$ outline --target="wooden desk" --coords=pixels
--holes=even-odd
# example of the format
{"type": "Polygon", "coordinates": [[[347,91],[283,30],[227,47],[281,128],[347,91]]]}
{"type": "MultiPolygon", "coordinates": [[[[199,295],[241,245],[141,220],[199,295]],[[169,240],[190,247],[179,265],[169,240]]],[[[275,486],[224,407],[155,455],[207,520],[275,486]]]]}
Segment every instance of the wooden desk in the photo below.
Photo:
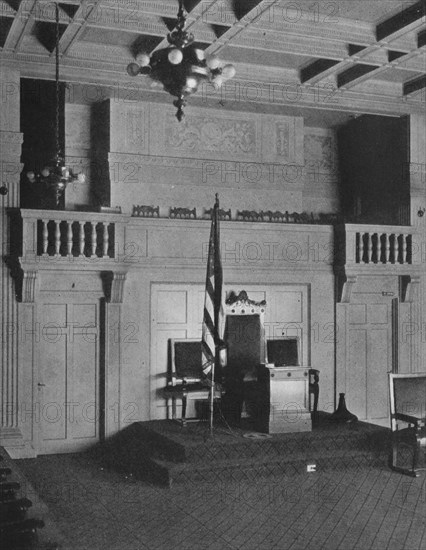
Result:
{"type": "Polygon", "coordinates": [[[267,400],[265,413],[263,416],[266,421],[266,425],[263,430],[269,433],[283,433],[311,431],[312,427],[311,415],[309,409],[309,367],[297,366],[276,367],[268,364],[262,368],[260,375],[266,392],[267,400]]]}

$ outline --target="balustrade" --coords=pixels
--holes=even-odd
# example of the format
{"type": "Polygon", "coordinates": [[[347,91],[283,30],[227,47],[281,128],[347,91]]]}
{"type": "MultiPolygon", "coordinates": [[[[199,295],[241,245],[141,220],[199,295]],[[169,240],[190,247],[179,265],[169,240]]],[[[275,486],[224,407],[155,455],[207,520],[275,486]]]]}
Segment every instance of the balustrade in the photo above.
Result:
{"type": "Polygon", "coordinates": [[[414,263],[413,258],[413,252],[414,244],[413,239],[414,231],[412,227],[404,226],[371,226],[367,225],[363,226],[352,224],[347,224],[342,226],[344,233],[344,256],[346,264],[371,265],[371,266],[388,264],[397,265],[410,265],[414,263]]]}
{"type": "Polygon", "coordinates": [[[58,258],[63,257],[97,258],[112,259],[116,257],[118,245],[117,236],[122,239],[121,227],[124,223],[122,215],[78,212],[35,210],[20,210],[23,221],[23,257],[29,254],[43,258],[54,257],[58,258]]]}

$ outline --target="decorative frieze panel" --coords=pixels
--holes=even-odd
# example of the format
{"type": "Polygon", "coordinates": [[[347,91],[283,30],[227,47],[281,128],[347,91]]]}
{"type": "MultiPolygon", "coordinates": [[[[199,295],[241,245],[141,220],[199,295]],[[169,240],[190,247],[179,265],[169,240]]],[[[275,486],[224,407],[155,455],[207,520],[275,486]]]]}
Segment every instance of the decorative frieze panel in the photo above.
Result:
{"type": "Polygon", "coordinates": [[[224,117],[213,114],[209,116],[189,116],[182,124],[177,125],[173,115],[165,116],[165,150],[171,154],[193,154],[203,156],[212,156],[226,159],[231,158],[258,158],[260,145],[259,140],[259,125],[257,121],[248,118],[224,117]]]}
{"type": "Polygon", "coordinates": [[[149,154],[150,120],[150,110],[149,106],[134,102],[110,102],[110,150],[113,151],[140,154],[149,154]]]}
{"type": "Polygon", "coordinates": [[[275,124],[276,136],[275,134],[276,142],[276,155],[281,158],[288,160],[289,156],[289,142],[290,138],[289,133],[289,124],[282,122],[278,122],[275,124]]]}
{"type": "Polygon", "coordinates": [[[305,128],[304,148],[305,150],[305,164],[308,170],[316,168],[321,172],[328,172],[336,175],[336,166],[337,160],[335,139],[334,134],[330,131],[317,128],[305,128]]]}
{"type": "Polygon", "coordinates": [[[67,152],[70,150],[89,150],[91,147],[91,130],[90,126],[91,118],[91,109],[90,105],[66,104],[65,109],[65,141],[67,152]]]}

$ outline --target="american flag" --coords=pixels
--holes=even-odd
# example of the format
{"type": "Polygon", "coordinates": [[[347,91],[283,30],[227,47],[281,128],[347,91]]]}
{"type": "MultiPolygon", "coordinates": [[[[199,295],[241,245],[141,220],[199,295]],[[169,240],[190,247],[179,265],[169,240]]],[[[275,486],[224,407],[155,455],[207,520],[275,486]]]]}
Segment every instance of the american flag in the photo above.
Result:
{"type": "Polygon", "coordinates": [[[212,211],[212,219],[208,255],[205,296],[202,332],[202,350],[203,372],[213,383],[215,367],[219,364],[219,345],[222,339],[223,333],[223,325],[224,315],[222,303],[222,284],[223,280],[220,250],[219,209],[219,203],[217,193],[214,207],[212,211]]]}

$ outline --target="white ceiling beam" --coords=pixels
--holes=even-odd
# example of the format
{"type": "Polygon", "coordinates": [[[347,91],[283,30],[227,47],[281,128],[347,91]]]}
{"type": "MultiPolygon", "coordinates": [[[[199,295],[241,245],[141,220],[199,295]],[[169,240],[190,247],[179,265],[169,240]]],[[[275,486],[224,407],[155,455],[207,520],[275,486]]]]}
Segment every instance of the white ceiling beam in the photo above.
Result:
{"type": "Polygon", "coordinates": [[[39,5],[37,0],[26,0],[21,2],[15,16],[4,45],[3,50],[5,52],[16,52],[18,51],[28,26],[34,16],[34,12],[39,5]]]}

